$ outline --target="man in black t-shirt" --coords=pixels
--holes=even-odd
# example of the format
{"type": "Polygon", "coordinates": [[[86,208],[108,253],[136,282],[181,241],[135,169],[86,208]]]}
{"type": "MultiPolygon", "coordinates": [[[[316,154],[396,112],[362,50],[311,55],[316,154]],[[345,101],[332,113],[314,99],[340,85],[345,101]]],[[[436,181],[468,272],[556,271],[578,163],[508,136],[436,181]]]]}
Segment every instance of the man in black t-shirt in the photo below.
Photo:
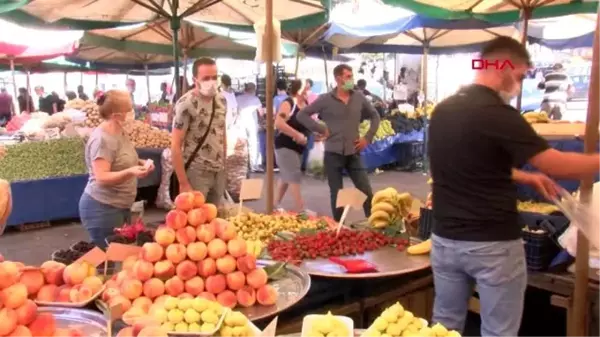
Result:
{"type": "Polygon", "coordinates": [[[481,336],[518,336],[523,306],[524,294],[527,283],[527,272],[518,213],[516,183],[531,185],[549,199],[556,195],[557,185],[548,177],[577,179],[597,174],[600,169],[598,154],[590,155],[560,152],[551,148],[543,138],[539,137],[518,111],[506,103],[518,94],[522,81],[530,66],[529,56],[524,46],[509,37],[501,37],[492,41],[482,50],[480,58],[490,62],[510,60],[514,68],[478,70],[474,83],[437,105],[431,119],[428,145],[433,183],[433,211],[436,222],[433,229],[431,259],[435,288],[433,323],[441,323],[450,329],[463,330],[473,286],[477,285],[481,307],[481,336]],[[517,169],[528,163],[544,173],[528,173],[517,169]]]}
{"type": "Polygon", "coordinates": [[[58,108],[57,103],[58,103],[55,98],[52,94],[46,94],[43,86],[38,86],[34,89],[39,98],[38,103],[38,111],[45,112],[51,115],[58,112],[58,108]]]}

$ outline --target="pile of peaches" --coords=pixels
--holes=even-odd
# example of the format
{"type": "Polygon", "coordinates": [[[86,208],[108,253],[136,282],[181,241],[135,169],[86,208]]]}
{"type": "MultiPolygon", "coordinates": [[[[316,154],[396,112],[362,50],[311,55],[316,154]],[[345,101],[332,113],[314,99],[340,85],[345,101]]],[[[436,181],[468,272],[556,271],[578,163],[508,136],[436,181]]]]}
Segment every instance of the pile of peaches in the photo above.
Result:
{"type": "Polygon", "coordinates": [[[124,319],[150,313],[152,309],[169,297],[188,298],[202,297],[217,302],[226,307],[233,308],[237,306],[248,307],[258,304],[267,306],[275,304],[278,292],[268,283],[268,276],[265,270],[257,267],[255,256],[247,251],[246,241],[238,237],[234,226],[224,219],[216,218],[217,210],[214,205],[205,203],[204,197],[199,191],[179,194],[174,201],[175,208],[166,215],[165,225],[159,227],[155,233],[154,242],[144,244],[139,255],[126,258],[122,266],[122,270],[107,281],[102,298],[110,308],[120,304],[125,313],[124,319]]]}
{"type": "Polygon", "coordinates": [[[20,262],[5,261],[0,264],[0,330],[0,336],[52,336],[56,333],[66,336],[82,336],[75,330],[67,333],[56,327],[54,317],[48,313],[37,314],[38,304],[42,302],[71,302],[80,303],[91,299],[102,290],[103,284],[102,280],[93,274],[96,270],[85,263],[75,263],[68,266],[52,261],[45,262],[40,268],[26,267],[20,262]]]}

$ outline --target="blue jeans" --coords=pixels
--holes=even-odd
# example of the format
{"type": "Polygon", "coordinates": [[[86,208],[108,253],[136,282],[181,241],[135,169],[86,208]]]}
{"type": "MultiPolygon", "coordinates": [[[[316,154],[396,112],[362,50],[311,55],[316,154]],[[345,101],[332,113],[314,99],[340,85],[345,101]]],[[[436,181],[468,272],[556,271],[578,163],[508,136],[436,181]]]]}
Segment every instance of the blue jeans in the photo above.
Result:
{"type": "Polygon", "coordinates": [[[339,190],[343,188],[343,172],[347,171],[355,187],[366,195],[367,199],[363,205],[364,212],[366,217],[370,217],[371,202],[373,194],[368,177],[367,172],[362,163],[360,154],[348,155],[348,156],[330,152],[324,152],[324,167],[330,190],[330,197],[332,214],[336,222],[340,220],[343,212],[343,208],[336,208],[337,196],[339,190]]]}
{"type": "Polygon", "coordinates": [[[114,234],[114,229],[123,226],[123,224],[130,222],[131,216],[130,209],[122,209],[98,202],[86,193],[83,193],[79,202],[79,213],[83,227],[87,230],[91,240],[97,247],[104,249],[107,247],[106,238],[114,234]]]}
{"type": "Polygon", "coordinates": [[[435,296],[433,315],[433,323],[440,323],[449,329],[453,329],[462,332],[464,328],[468,307],[469,300],[473,293],[476,284],[480,300],[481,330],[481,336],[517,336],[519,331],[523,309],[525,292],[527,284],[527,273],[523,240],[482,242],[458,241],[444,238],[431,234],[432,241],[431,262],[434,276],[435,296]]]}

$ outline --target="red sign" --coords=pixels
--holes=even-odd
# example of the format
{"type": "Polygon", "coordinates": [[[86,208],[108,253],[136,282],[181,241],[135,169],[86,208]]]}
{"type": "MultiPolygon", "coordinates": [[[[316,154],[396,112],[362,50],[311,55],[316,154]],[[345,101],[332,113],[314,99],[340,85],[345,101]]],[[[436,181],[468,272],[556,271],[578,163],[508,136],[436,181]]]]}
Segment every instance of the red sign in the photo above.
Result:
{"type": "Polygon", "coordinates": [[[477,70],[486,70],[491,68],[496,70],[511,69],[516,69],[510,60],[496,60],[476,59],[472,59],[472,69],[477,70]]]}

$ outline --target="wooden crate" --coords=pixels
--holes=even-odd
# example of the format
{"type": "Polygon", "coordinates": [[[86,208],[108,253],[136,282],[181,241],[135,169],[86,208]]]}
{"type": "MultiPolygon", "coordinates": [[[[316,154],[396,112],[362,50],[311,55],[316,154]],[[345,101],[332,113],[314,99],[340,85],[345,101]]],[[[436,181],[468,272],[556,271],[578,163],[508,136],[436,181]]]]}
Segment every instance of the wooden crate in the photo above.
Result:
{"type": "Polygon", "coordinates": [[[585,123],[536,123],[538,124],[531,124],[534,129],[540,136],[551,139],[564,138],[582,136],[585,134],[585,123]]]}

